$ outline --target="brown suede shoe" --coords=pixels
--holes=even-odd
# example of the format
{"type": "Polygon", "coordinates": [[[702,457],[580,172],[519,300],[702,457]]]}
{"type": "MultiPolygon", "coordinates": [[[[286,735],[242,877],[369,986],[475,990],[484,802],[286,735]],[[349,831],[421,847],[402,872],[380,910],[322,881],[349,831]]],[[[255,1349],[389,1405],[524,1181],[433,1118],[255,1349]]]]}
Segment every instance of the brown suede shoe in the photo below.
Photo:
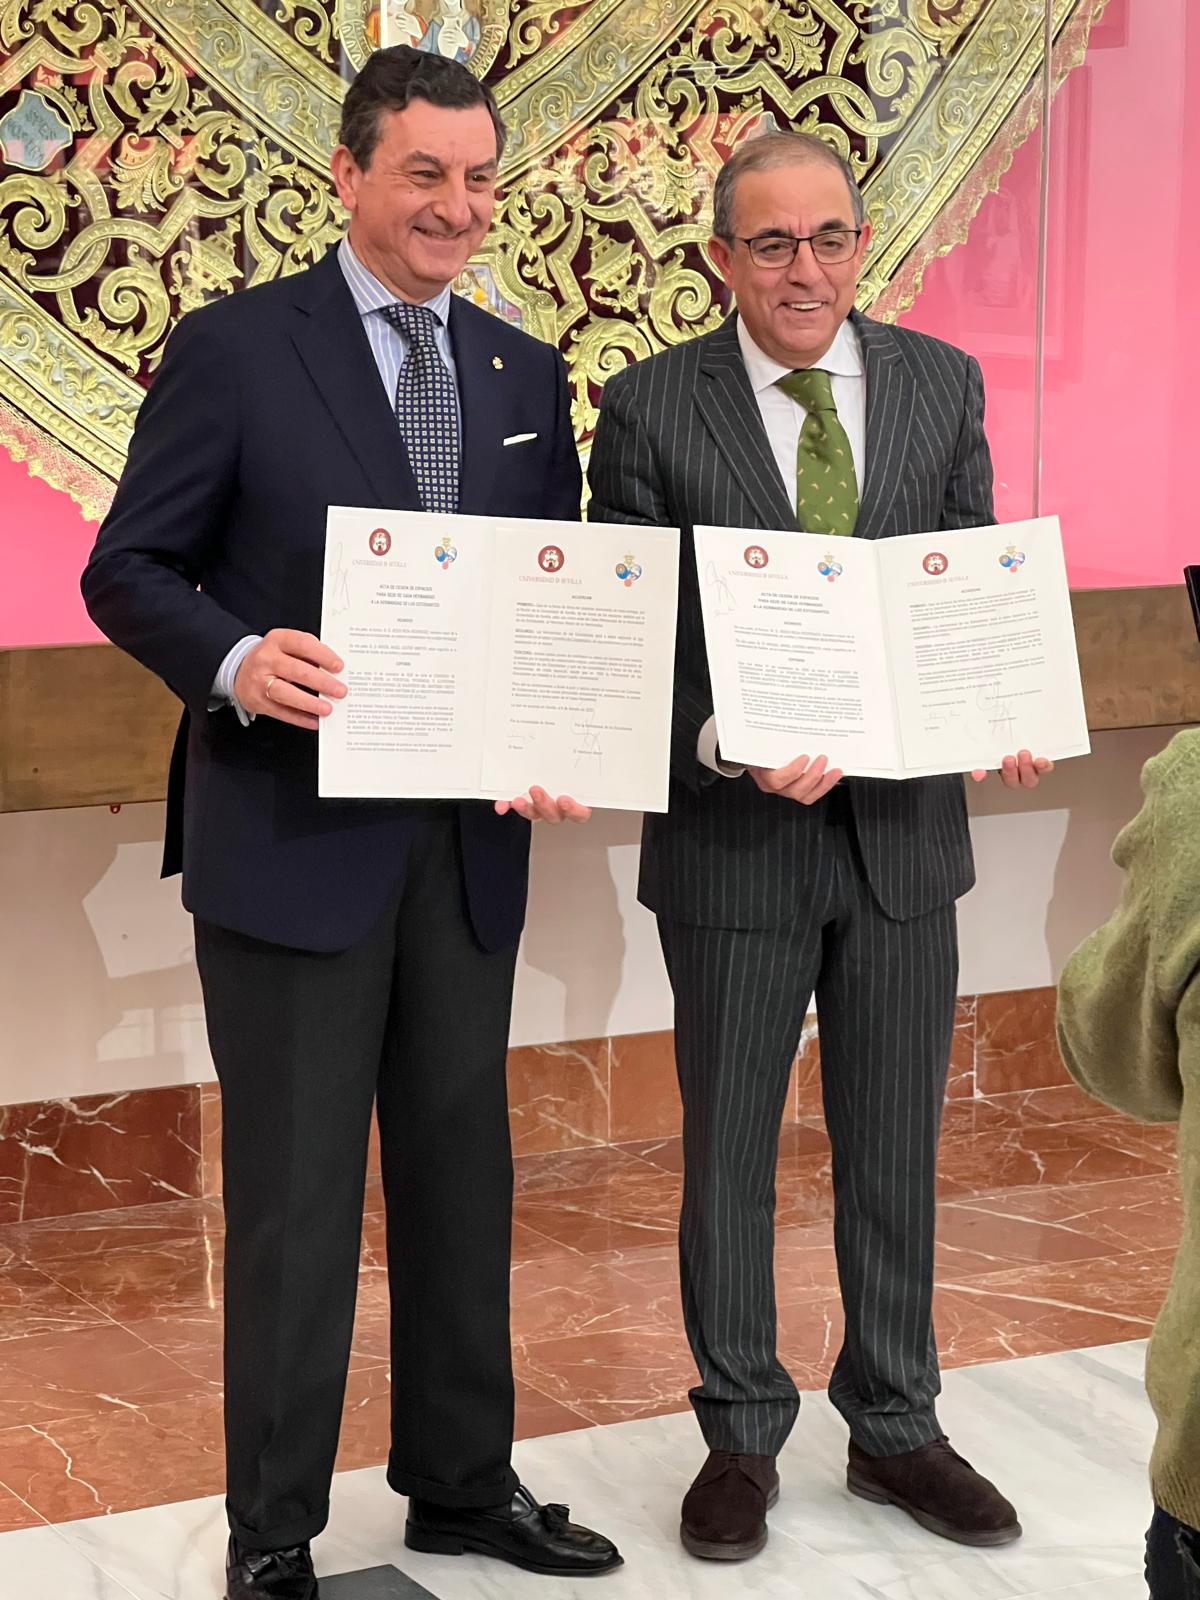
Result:
{"type": "Polygon", "coordinates": [[[882,1458],[869,1456],[851,1440],[849,1454],[848,1487],[853,1494],[872,1503],[893,1505],[903,1510],[929,1531],[960,1544],[981,1547],[1003,1546],[1021,1538],[1022,1530],[1014,1507],[944,1439],[899,1456],[882,1458]]]}
{"type": "Polygon", "coordinates": [[[685,1497],[682,1506],[681,1541],[690,1554],[702,1559],[732,1561],[746,1560],[760,1552],[767,1542],[766,1511],[775,1505],[779,1496],[779,1479],[774,1457],[713,1450],[685,1497]]]}

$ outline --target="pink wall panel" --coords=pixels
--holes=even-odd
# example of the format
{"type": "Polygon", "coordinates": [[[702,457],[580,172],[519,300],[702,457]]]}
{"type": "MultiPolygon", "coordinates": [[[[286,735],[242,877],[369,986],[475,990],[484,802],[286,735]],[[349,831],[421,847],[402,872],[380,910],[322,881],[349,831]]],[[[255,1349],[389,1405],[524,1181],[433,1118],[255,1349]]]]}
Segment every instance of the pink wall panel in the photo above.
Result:
{"type": "Polygon", "coordinates": [[[995,465],[997,517],[1004,522],[1032,516],[1036,466],[1035,429],[1037,278],[1038,273],[1040,140],[1036,131],[1018,150],[996,193],[985,197],[973,220],[967,241],[926,268],[919,297],[900,322],[967,349],[980,360],[985,382],[987,431],[995,465]]]}
{"type": "Polygon", "coordinates": [[[1200,106],[1200,16],[1189,0],[1157,0],[1152,4],[1111,3],[1082,68],[1055,105],[1051,128],[1052,171],[1042,492],[1045,509],[1059,511],[1069,532],[1073,577],[1081,587],[1179,582],[1182,566],[1200,554],[1191,526],[1197,409],[1195,365],[1200,352],[1191,284],[1200,237],[1200,174],[1196,161],[1200,106]]]}
{"type": "MultiPolygon", "coordinates": [[[[1200,304],[1193,285],[1200,237],[1200,7],[1183,0],[1111,0],[1093,34],[1085,63],[1070,75],[1054,101],[1051,125],[1040,511],[1061,515],[1072,583],[1081,588],[1178,583],[1183,565],[1200,560],[1193,482],[1200,418],[1195,373],[1200,353],[1200,304]]],[[[1001,519],[1030,515],[1039,474],[1034,429],[1039,137],[1035,134],[1017,154],[998,191],[981,206],[966,244],[929,268],[920,298],[904,321],[971,349],[982,361],[988,391],[988,430],[997,467],[997,507],[1001,519]]]]}
{"type": "Polygon", "coordinates": [[[86,522],[72,499],[29,474],[24,464],[13,461],[0,447],[0,548],[4,575],[0,585],[0,647],[88,642],[99,637],[84,609],[79,590],[79,576],[95,536],[95,524],[86,522]]]}

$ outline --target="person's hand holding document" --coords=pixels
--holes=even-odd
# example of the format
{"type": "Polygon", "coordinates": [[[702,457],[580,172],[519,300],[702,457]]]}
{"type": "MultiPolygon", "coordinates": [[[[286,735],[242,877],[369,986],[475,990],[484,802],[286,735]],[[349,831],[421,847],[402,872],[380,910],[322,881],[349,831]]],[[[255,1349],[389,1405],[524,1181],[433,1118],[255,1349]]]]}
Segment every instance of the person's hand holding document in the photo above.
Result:
{"type": "Polygon", "coordinates": [[[703,527],[695,529],[697,561],[721,758],[750,769],[761,788],[812,804],[844,774],[890,778],[998,770],[1008,787],[1034,787],[1056,758],[1088,753],[1089,744],[1057,518],[1017,524],[874,541],[703,527]]]}
{"type": "Polygon", "coordinates": [[[512,811],[532,822],[541,821],[557,824],[567,819],[580,825],[590,819],[592,808],[584,805],[568,796],[561,796],[555,799],[539,786],[533,785],[527,795],[517,797],[510,801],[497,799],[494,806],[498,815],[505,815],[512,811]]]}
{"type": "Polygon", "coordinates": [[[678,530],[336,508],[328,516],[322,639],[345,663],[346,696],[319,725],[319,791],[322,796],[365,798],[486,798],[533,821],[586,820],[590,807],[666,810],[678,569],[678,530]]]}

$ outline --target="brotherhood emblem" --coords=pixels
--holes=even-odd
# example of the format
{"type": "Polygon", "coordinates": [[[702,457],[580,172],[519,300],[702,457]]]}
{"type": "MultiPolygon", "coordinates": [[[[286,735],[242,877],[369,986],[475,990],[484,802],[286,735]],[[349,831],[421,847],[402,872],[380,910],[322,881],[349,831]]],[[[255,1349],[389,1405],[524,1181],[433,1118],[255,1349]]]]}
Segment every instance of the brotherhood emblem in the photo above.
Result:
{"type": "Polygon", "coordinates": [[[929,576],[941,576],[949,569],[949,560],[943,553],[934,551],[927,555],[922,562],[923,569],[929,576]]]}
{"type": "Polygon", "coordinates": [[[823,559],[818,564],[818,572],[825,578],[827,582],[832,583],[843,574],[844,569],[841,563],[837,562],[831,553],[827,552],[823,559]]]}
{"type": "Polygon", "coordinates": [[[1000,563],[1011,575],[1015,574],[1024,563],[1026,559],[1025,553],[1021,551],[1014,545],[1010,544],[999,559],[1000,563]]]}
{"type": "Polygon", "coordinates": [[[626,588],[630,588],[641,577],[643,570],[642,566],[635,561],[632,555],[627,553],[615,568],[616,575],[626,588]]]}
{"type": "Polygon", "coordinates": [[[766,567],[769,563],[769,556],[765,549],[759,545],[752,545],[744,551],[744,559],[747,565],[753,569],[760,570],[766,567]]]}
{"type": "Polygon", "coordinates": [[[446,535],[435,549],[434,555],[443,573],[449,570],[450,566],[457,560],[458,554],[457,548],[453,544],[449,535],[446,535]]]}
{"type": "Polygon", "coordinates": [[[563,551],[557,545],[547,545],[541,549],[538,555],[538,564],[542,571],[553,574],[561,571],[565,563],[565,557],[563,551]]]}
{"type": "Polygon", "coordinates": [[[506,14],[498,21],[487,14],[498,10],[494,2],[485,5],[485,0],[384,0],[368,5],[365,19],[367,36],[374,47],[404,45],[469,66],[481,76],[491,63],[507,27],[506,14]]]}
{"type": "Polygon", "coordinates": [[[392,537],[386,529],[378,528],[370,535],[369,546],[372,554],[381,557],[387,556],[392,546],[392,537]]]}

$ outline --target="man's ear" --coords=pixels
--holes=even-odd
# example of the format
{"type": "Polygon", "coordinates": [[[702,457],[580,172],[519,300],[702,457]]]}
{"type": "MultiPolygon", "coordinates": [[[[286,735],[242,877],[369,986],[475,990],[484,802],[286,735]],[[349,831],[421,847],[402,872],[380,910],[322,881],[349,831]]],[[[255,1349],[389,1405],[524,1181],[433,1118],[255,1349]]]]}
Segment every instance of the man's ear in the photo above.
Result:
{"type": "Polygon", "coordinates": [[[709,253],[714,265],[726,284],[732,286],[733,247],[731,242],[713,234],[709,242],[709,253]]]}
{"type": "Polygon", "coordinates": [[[350,150],[345,146],[339,144],[332,153],[330,167],[339,199],[346,208],[351,211],[355,210],[357,185],[361,177],[361,170],[350,150]]]}

